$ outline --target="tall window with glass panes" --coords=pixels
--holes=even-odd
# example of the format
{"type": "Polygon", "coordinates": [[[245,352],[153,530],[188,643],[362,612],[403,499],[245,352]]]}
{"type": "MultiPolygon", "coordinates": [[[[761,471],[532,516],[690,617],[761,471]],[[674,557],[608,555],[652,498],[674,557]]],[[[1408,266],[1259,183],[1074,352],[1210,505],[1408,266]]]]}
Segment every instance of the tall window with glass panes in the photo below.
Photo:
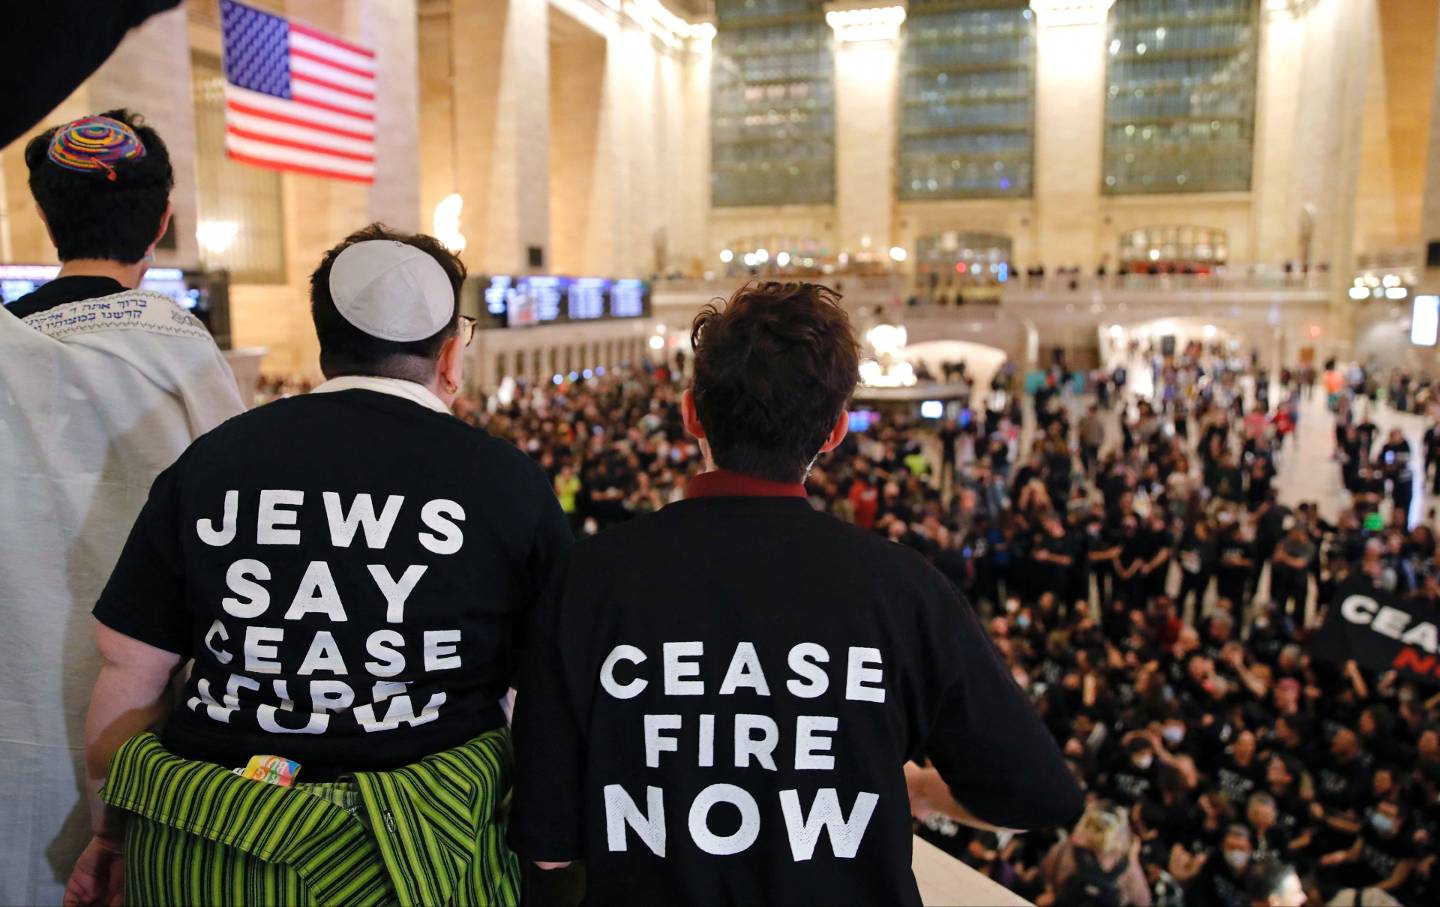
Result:
{"type": "Polygon", "coordinates": [[[1035,22],[1027,0],[910,0],[902,57],[897,178],[897,194],[901,200],[1029,196],[1033,189],[1035,22]]]}
{"type": "Polygon", "coordinates": [[[825,23],[823,5],[817,0],[714,0],[717,31],[712,50],[712,204],[720,208],[730,206],[832,203],[834,196],[834,61],[831,28],[825,23]]]}
{"type": "Polygon", "coordinates": [[[1108,194],[1153,193],[1249,190],[1251,180],[1256,86],[1259,0],[1116,0],[1109,17],[1103,177],[1102,190],[1108,194]]]}

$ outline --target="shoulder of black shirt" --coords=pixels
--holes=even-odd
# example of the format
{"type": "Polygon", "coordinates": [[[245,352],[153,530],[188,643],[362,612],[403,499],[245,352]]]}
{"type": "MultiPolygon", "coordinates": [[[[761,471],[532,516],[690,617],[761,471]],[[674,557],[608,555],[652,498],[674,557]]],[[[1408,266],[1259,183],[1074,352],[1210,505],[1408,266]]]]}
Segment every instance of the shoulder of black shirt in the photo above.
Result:
{"type": "Polygon", "coordinates": [[[112,278],[103,276],[76,275],[57,278],[42,285],[4,308],[18,318],[26,318],[72,302],[112,295],[127,290],[124,286],[112,278]]]}

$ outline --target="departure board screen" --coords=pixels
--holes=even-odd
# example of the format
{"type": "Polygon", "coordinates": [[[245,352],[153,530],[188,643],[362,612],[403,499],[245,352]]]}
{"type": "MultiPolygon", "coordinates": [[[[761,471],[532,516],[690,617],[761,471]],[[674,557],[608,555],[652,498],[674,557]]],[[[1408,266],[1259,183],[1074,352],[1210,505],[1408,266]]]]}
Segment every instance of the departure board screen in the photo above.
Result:
{"type": "Polygon", "coordinates": [[[483,305],[491,327],[531,327],[553,323],[642,318],[649,313],[651,289],[647,282],[634,278],[614,279],[597,277],[527,276],[493,275],[483,280],[483,305]]]}

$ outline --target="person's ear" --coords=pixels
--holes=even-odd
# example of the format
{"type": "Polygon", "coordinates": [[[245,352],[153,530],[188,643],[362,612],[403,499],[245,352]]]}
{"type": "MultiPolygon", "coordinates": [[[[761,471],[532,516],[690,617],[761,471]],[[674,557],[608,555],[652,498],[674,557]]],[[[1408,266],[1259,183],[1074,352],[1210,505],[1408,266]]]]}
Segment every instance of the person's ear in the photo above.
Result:
{"type": "Polygon", "coordinates": [[[836,448],[843,440],[848,432],[848,410],[842,409],[836,422],[820,449],[819,453],[826,453],[836,448]]]}
{"type": "Polygon", "coordinates": [[[463,379],[464,353],[465,347],[458,332],[443,343],[436,365],[435,388],[437,394],[447,405],[451,405],[458,395],[463,379]]]}
{"type": "Polygon", "coordinates": [[[169,227],[173,214],[173,203],[168,200],[159,226],[158,232],[147,250],[147,255],[153,258],[156,247],[167,231],[169,227]]]}
{"type": "Polygon", "coordinates": [[[682,398],[682,420],[687,433],[698,440],[706,440],[706,431],[699,418],[694,398],[693,389],[688,388],[683,391],[682,398]]]}

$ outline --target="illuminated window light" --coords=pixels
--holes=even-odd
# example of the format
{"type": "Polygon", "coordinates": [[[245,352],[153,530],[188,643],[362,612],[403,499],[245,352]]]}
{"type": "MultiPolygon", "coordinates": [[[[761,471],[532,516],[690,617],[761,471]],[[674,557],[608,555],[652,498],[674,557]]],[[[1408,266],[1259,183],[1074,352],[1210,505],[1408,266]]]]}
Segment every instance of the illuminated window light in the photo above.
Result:
{"type": "Polygon", "coordinates": [[[906,8],[897,5],[854,9],[831,9],[826,12],[826,22],[834,30],[837,41],[844,43],[896,40],[906,16],[906,8]]]}

